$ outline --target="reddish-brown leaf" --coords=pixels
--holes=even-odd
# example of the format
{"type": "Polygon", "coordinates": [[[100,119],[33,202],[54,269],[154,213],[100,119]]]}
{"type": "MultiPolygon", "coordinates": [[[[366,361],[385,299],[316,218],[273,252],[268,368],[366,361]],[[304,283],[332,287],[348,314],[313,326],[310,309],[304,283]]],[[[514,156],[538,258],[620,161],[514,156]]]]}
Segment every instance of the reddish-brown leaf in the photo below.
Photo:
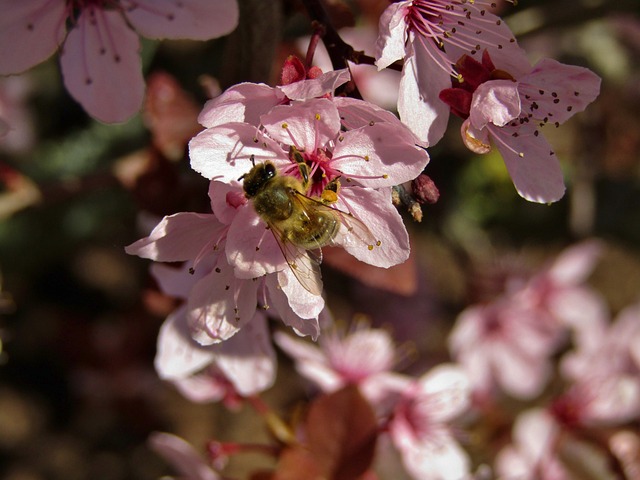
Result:
{"type": "Polygon", "coordinates": [[[306,444],[286,448],[281,457],[274,480],[324,479],[337,480],[358,480],[366,474],[373,460],[378,431],[374,411],[355,386],[347,386],[339,391],[320,397],[311,405],[304,425],[306,438],[306,444]]]}

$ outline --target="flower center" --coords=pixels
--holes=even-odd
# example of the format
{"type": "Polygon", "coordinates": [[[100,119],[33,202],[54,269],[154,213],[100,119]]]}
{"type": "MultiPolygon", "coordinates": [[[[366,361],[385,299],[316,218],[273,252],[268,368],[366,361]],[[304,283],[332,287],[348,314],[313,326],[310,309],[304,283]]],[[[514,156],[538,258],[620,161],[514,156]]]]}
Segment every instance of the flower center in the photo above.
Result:
{"type": "Polygon", "coordinates": [[[516,81],[512,75],[505,71],[496,68],[493,63],[487,50],[483,52],[481,63],[467,55],[463,55],[456,64],[456,68],[463,80],[457,79],[452,79],[452,87],[444,90],[439,94],[439,98],[445,103],[450,106],[452,113],[464,119],[469,118],[473,94],[481,84],[493,80],[507,80],[516,81]]]}
{"type": "Polygon", "coordinates": [[[291,162],[290,166],[286,167],[282,173],[294,176],[301,180],[306,189],[306,195],[310,197],[321,197],[327,186],[342,174],[331,166],[332,153],[328,150],[324,148],[318,148],[310,152],[300,151],[294,146],[290,146],[289,155],[291,162]]]}
{"type": "Polygon", "coordinates": [[[415,32],[416,39],[439,66],[455,78],[461,79],[465,76],[458,70],[451,66],[451,61],[446,53],[447,46],[456,47],[473,55],[480,51],[482,47],[494,47],[501,50],[505,44],[515,43],[515,38],[505,36],[505,31],[501,30],[502,21],[487,10],[496,6],[494,2],[482,0],[414,0],[407,10],[406,20],[409,31],[415,32]]]}

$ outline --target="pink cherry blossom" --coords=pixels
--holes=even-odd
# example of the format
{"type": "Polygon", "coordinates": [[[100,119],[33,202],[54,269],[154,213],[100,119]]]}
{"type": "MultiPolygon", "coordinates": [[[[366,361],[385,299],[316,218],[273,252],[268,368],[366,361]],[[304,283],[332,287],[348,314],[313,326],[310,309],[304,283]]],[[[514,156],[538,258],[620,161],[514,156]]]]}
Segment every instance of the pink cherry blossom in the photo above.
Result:
{"type": "Polygon", "coordinates": [[[474,393],[480,397],[493,395],[497,386],[514,397],[526,399],[539,395],[550,377],[552,370],[549,357],[558,347],[559,329],[548,329],[550,322],[538,311],[522,307],[514,302],[502,298],[487,305],[473,305],[464,310],[459,316],[449,338],[449,347],[454,359],[462,365],[468,374],[473,386],[474,393]]]}
{"type": "Polygon", "coordinates": [[[610,455],[595,446],[598,442],[588,438],[583,439],[578,435],[570,435],[549,411],[539,408],[534,408],[518,415],[512,433],[512,444],[505,447],[498,453],[496,460],[496,470],[499,480],[573,480],[589,477],[607,479],[620,478],[612,471],[610,455]]]}
{"type": "Polygon", "coordinates": [[[149,447],[161,456],[179,472],[180,478],[184,478],[190,480],[220,480],[221,478],[192,446],[183,439],[173,434],[158,432],[151,434],[148,440],[149,447]]]}
{"type": "MultiPolygon", "coordinates": [[[[513,68],[485,50],[480,61],[465,55],[458,60],[457,67],[464,77],[462,82],[454,81],[454,87],[443,89],[439,94],[440,99],[448,104],[454,113],[465,119],[461,129],[463,141],[468,148],[479,154],[489,153],[492,141],[502,155],[512,180],[519,194],[529,201],[544,203],[558,201],[564,194],[565,188],[561,169],[556,154],[537,128],[549,123],[558,126],[575,114],[583,110],[598,96],[600,88],[600,78],[586,68],[561,64],[555,60],[543,59],[532,68],[526,64],[513,68]]],[[[523,63],[527,58],[521,53],[523,63]]]]}
{"type": "Polygon", "coordinates": [[[139,110],[144,96],[144,83],[139,52],[141,48],[137,32],[146,37],[157,39],[161,38],[206,40],[230,33],[238,23],[238,8],[236,0],[185,0],[178,2],[166,0],[25,0],[18,2],[11,0],[0,0],[0,10],[4,13],[0,22],[0,75],[20,73],[44,61],[59,48],[62,72],[66,88],[91,116],[108,123],[125,121],[139,110]],[[68,21],[72,25],[70,31],[66,30],[68,21]]]}
{"type": "Polygon", "coordinates": [[[392,441],[400,453],[406,469],[416,480],[457,480],[465,478],[470,474],[470,459],[455,439],[455,435],[450,423],[468,409],[470,397],[470,383],[464,372],[456,365],[441,364],[405,388],[399,401],[396,406],[388,427],[392,441]]]}
{"type": "Polygon", "coordinates": [[[547,313],[541,315],[541,319],[549,319],[555,324],[548,327],[552,329],[559,327],[571,330],[575,336],[585,342],[593,341],[599,335],[596,331],[602,331],[608,322],[609,314],[604,300],[601,295],[585,284],[601,256],[602,244],[596,240],[587,240],[569,247],[564,250],[551,262],[518,288],[510,291],[514,301],[529,308],[547,313]]]}
{"type": "Polygon", "coordinates": [[[446,105],[438,99],[439,92],[450,86],[451,78],[459,78],[460,74],[453,65],[464,54],[479,56],[481,51],[486,50],[503,64],[519,68],[523,61],[513,35],[504,22],[491,12],[492,3],[484,0],[469,1],[461,0],[407,0],[392,3],[383,13],[379,22],[379,36],[376,47],[376,63],[379,69],[386,68],[397,60],[404,59],[398,104],[399,116],[418,136],[432,146],[443,137],[448,121],[449,111],[446,105]]]}
{"type": "Polygon", "coordinates": [[[500,451],[496,460],[496,470],[499,478],[504,480],[516,478],[524,480],[568,480],[572,478],[559,460],[555,451],[560,430],[552,417],[545,411],[541,409],[533,409],[521,414],[516,421],[513,430],[513,445],[509,445],[500,451]]]}
{"type": "Polygon", "coordinates": [[[282,332],[275,332],[274,341],[282,350],[294,359],[297,371],[322,391],[327,393],[335,391],[348,384],[356,384],[367,399],[380,410],[384,410],[389,401],[384,395],[407,385],[408,380],[391,372],[399,359],[399,353],[389,333],[381,329],[370,329],[359,324],[354,330],[345,334],[331,329],[325,330],[319,339],[317,346],[301,339],[297,339],[282,332]]]}
{"type": "MultiPolygon", "coordinates": [[[[355,218],[360,232],[353,233],[354,225],[348,224],[350,217],[342,215],[341,228],[333,242],[364,262],[384,268],[403,262],[409,254],[408,235],[400,216],[391,202],[390,187],[416,177],[429,161],[425,149],[417,146],[415,136],[395,118],[361,101],[336,102],[326,97],[276,106],[260,116],[260,126],[237,122],[219,124],[203,131],[190,142],[191,166],[206,177],[228,183],[231,188],[236,188],[237,181],[250,171],[254,162],[270,162],[280,175],[288,175],[301,180],[299,161],[309,166],[309,185],[306,196],[319,198],[330,183],[340,181],[337,199],[330,207],[355,218]],[[354,128],[344,132],[341,116],[354,128]]],[[[238,276],[254,277],[286,268],[286,262],[273,236],[265,230],[265,225],[250,203],[244,202],[229,228],[227,255],[238,276]]],[[[297,262],[305,262],[306,250],[299,248],[297,262]]]]}
{"type": "Polygon", "coordinates": [[[185,397],[194,402],[211,402],[223,400],[227,406],[236,404],[239,396],[246,397],[265,390],[272,386],[276,372],[276,361],[268,330],[266,318],[263,312],[257,311],[251,321],[232,337],[223,342],[210,345],[201,345],[192,338],[185,306],[181,306],[166,319],[159,333],[155,365],[156,371],[162,379],[172,382],[185,397]]]}
{"type": "Polygon", "coordinates": [[[599,426],[616,426],[640,418],[640,379],[637,374],[618,372],[612,372],[608,375],[589,374],[580,378],[565,392],[551,403],[550,410],[558,421],[568,428],[599,426]]]}
{"type": "MultiPolygon", "coordinates": [[[[127,253],[162,262],[188,262],[180,269],[157,265],[155,275],[163,291],[176,297],[186,299],[186,318],[193,338],[202,345],[210,345],[229,339],[254,318],[258,304],[278,315],[299,334],[317,336],[319,329],[317,317],[325,305],[321,296],[313,295],[300,286],[289,269],[239,278],[234,273],[234,269],[227,260],[230,248],[228,239],[231,227],[226,222],[231,222],[239,209],[231,190],[225,197],[215,197],[211,192],[213,214],[179,213],[163,218],[148,236],[126,247],[127,253]]],[[[240,201],[245,198],[237,191],[240,201]]],[[[223,192],[222,186],[216,191],[223,192]]]]}
{"type": "Polygon", "coordinates": [[[640,304],[630,306],[623,310],[611,325],[593,325],[587,334],[575,338],[576,349],[564,355],[561,364],[562,374],[575,383],[571,387],[554,405],[555,412],[568,424],[592,425],[615,425],[640,417],[640,366],[637,362],[637,339],[640,335],[640,304]]]}
{"type": "Polygon", "coordinates": [[[508,393],[519,398],[531,398],[541,393],[551,373],[550,356],[567,341],[569,332],[586,342],[592,342],[606,324],[608,314],[602,298],[584,283],[595,266],[601,251],[601,244],[596,241],[586,241],[564,250],[559,256],[528,279],[515,276],[506,280],[507,288],[495,301],[484,305],[473,305],[464,310],[458,318],[449,340],[449,347],[455,359],[467,368],[477,394],[490,394],[497,385],[508,393]]]}
{"type": "Polygon", "coordinates": [[[318,77],[298,80],[281,86],[272,87],[268,85],[247,82],[234,85],[217,97],[207,101],[197,120],[205,127],[210,128],[227,123],[240,122],[248,123],[256,126],[260,125],[260,116],[266,113],[275,106],[290,104],[291,100],[304,100],[331,95],[336,88],[349,80],[350,76],[348,70],[344,69],[320,74],[318,77]]]}
{"type": "Polygon", "coordinates": [[[469,403],[470,383],[461,368],[451,365],[440,365],[417,380],[392,371],[399,358],[399,351],[386,330],[364,328],[360,326],[346,335],[331,331],[324,331],[317,346],[281,332],[274,333],[274,341],[294,359],[297,371],[324,392],[332,392],[347,384],[356,384],[364,396],[371,404],[388,431],[393,444],[400,453],[407,471],[416,479],[462,479],[469,473],[469,460],[457,443],[448,424],[465,410],[469,403]]]}
{"type": "Polygon", "coordinates": [[[575,344],[576,348],[565,355],[562,361],[562,371],[565,376],[574,380],[592,375],[606,377],[615,373],[629,373],[635,375],[640,374],[640,365],[637,361],[637,339],[640,334],[640,304],[627,307],[621,312],[613,323],[609,325],[595,325],[584,335],[576,338],[575,344]]]}

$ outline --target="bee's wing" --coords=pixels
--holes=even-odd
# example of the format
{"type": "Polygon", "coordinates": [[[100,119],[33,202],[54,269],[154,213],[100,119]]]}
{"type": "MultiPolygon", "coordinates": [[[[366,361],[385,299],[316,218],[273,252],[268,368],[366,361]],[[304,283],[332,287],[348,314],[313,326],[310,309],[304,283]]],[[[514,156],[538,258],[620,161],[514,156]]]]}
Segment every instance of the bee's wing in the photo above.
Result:
{"type": "Polygon", "coordinates": [[[349,213],[333,207],[332,206],[299,193],[296,197],[302,202],[313,206],[309,207],[321,212],[327,212],[337,217],[340,222],[341,227],[336,236],[332,240],[331,244],[338,243],[343,246],[348,245],[365,246],[370,250],[381,245],[378,240],[364,223],[349,213]]]}
{"type": "Polygon", "coordinates": [[[380,242],[375,237],[368,227],[360,220],[349,213],[337,209],[333,209],[336,215],[338,216],[343,227],[338,235],[340,236],[340,243],[344,246],[350,244],[364,246],[369,250],[373,250],[375,247],[380,246],[380,242]]]}
{"type": "MultiPolygon", "coordinates": [[[[339,237],[339,243],[344,246],[348,244],[366,246],[370,251],[381,244],[375,237],[368,227],[360,220],[349,213],[333,207],[331,205],[307,196],[299,192],[294,192],[298,194],[294,197],[302,204],[305,209],[313,209],[318,212],[326,212],[337,217],[342,227],[336,237],[339,237]]],[[[332,241],[331,244],[337,243],[332,241]]]]}
{"type": "Polygon", "coordinates": [[[295,277],[306,290],[315,295],[321,295],[323,290],[320,268],[322,258],[320,250],[306,250],[295,245],[286,239],[281,230],[274,223],[268,223],[270,228],[278,245],[284,256],[286,261],[295,277]]]}

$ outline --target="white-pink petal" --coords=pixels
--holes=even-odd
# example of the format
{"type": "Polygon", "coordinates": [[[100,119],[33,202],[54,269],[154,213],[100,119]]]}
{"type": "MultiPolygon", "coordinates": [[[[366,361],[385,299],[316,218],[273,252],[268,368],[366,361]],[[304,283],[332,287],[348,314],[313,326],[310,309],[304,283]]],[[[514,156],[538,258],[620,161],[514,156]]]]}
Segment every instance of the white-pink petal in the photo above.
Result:
{"type": "Polygon", "coordinates": [[[199,268],[192,274],[188,273],[188,266],[185,264],[180,268],[163,263],[153,263],[150,267],[150,273],[156,281],[161,291],[173,297],[181,299],[187,299],[192,287],[204,274],[204,269],[202,269],[203,274],[200,274],[201,269],[199,268]]]}
{"type": "Polygon", "coordinates": [[[234,181],[227,183],[216,181],[211,181],[209,187],[209,195],[212,210],[216,218],[220,220],[223,224],[228,225],[232,222],[239,210],[249,202],[246,198],[240,182],[234,181]]]}
{"type": "MultiPolygon", "coordinates": [[[[337,97],[333,99],[333,103],[337,106],[343,126],[345,126],[347,130],[351,130],[381,122],[388,122],[401,128],[406,128],[393,113],[374,104],[366,101],[349,97],[337,97]]],[[[416,136],[411,143],[416,144],[420,143],[418,138],[416,136]]]]}
{"type": "Polygon", "coordinates": [[[50,57],[58,48],[66,36],[66,6],[63,0],[0,0],[0,64],[0,75],[20,73],[34,66],[50,57]]]}
{"type": "MultiPolygon", "coordinates": [[[[289,305],[294,313],[300,317],[305,319],[316,318],[324,308],[325,304],[323,297],[321,295],[313,294],[306,289],[295,276],[291,268],[285,268],[277,273],[277,279],[280,290],[286,295],[289,305]]],[[[322,283],[319,278],[319,289],[322,290],[322,283]]]]}
{"type": "Polygon", "coordinates": [[[187,319],[192,332],[192,337],[202,345],[211,345],[229,339],[253,318],[257,305],[257,294],[258,282],[236,279],[230,266],[219,266],[197,282],[192,289],[188,300],[187,319]]]}
{"type": "Polygon", "coordinates": [[[185,479],[194,480],[219,480],[220,478],[203,459],[201,455],[196,452],[193,447],[181,438],[171,434],[154,432],[149,436],[149,446],[169,462],[185,479]]]}
{"type": "Polygon", "coordinates": [[[160,39],[164,38],[181,39],[207,40],[225,35],[234,30],[238,24],[239,14],[237,0],[183,0],[179,1],[171,0],[129,0],[125,2],[130,5],[123,10],[129,21],[140,34],[146,37],[160,39]]]}
{"type": "Polygon", "coordinates": [[[339,203],[336,207],[350,213],[365,224],[371,234],[380,244],[371,250],[366,243],[352,235],[341,230],[335,242],[359,260],[374,266],[386,268],[402,263],[408,259],[410,250],[408,233],[400,215],[389,199],[391,194],[390,188],[373,189],[358,187],[349,187],[341,190],[339,203]]]}
{"type": "Polygon", "coordinates": [[[154,365],[159,377],[166,380],[171,380],[188,376],[202,369],[213,362],[214,356],[212,349],[200,345],[191,338],[191,331],[187,323],[186,315],[186,307],[182,306],[167,317],[160,330],[157,342],[157,350],[154,365]]]}
{"type": "Polygon", "coordinates": [[[327,72],[314,79],[301,80],[290,84],[277,87],[280,90],[291,100],[303,100],[321,97],[324,95],[333,93],[337,87],[349,81],[351,77],[348,69],[342,69],[340,70],[327,72]]]}
{"type": "Polygon", "coordinates": [[[261,123],[271,138],[286,145],[294,145],[298,150],[310,153],[315,153],[316,149],[324,147],[328,142],[337,138],[340,132],[341,123],[338,111],[335,105],[329,99],[317,99],[304,102],[300,102],[285,106],[277,106],[261,117],[261,123]]]}
{"type": "Polygon", "coordinates": [[[579,283],[585,281],[591,273],[600,257],[603,249],[602,243],[597,240],[588,240],[565,250],[561,254],[554,262],[549,270],[549,274],[554,282],[560,285],[570,285],[579,283]]]}
{"type": "Polygon", "coordinates": [[[189,401],[195,403],[209,403],[218,402],[224,399],[229,392],[229,384],[222,376],[218,377],[214,376],[210,370],[186,377],[177,378],[172,380],[171,383],[181,395],[189,401]]]}
{"type": "Polygon", "coordinates": [[[521,106],[517,83],[510,80],[493,80],[481,84],[474,93],[470,109],[470,115],[469,119],[474,127],[481,130],[488,123],[501,127],[515,119],[520,115],[521,110],[521,106]]]}
{"type": "Polygon", "coordinates": [[[405,19],[406,13],[406,8],[411,5],[412,1],[404,1],[402,2],[393,3],[386,8],[382,14],[379,21],[379,36],[376,43],[375,52],[376,64],[379,70],[386,68],[392,63],[403,58],[405,53],[405,39],[406,24],[405,19]]]}
{"type": "Polygon", "coordinates": [[[208,128],[227,123],[240,122],[248,123],[257,127],[261,121],[259,117],[284,100],[284,95],[277,89],[264,84],[246,83],[241,83],[231,87],[216,98],[208,100],[198,118],[198,122],[208,128]]]}
{"type": "Polygon", "coordinates": [[[232,384],[237,392],[243,396],[250,396],[266,390],[272,386],[276,376],[276,358],[266,320],[262,312],[256,311],[254,317],[237,334],[225,341],[215,346],[216,362],[218,367],[232,384]]]}
{"type": "MultiPolygon", "coordinates": [[[[313,312],[317,311],[320,307],[324,307],[324,300],[321,296],[313,295],[314,303],[310,304],[298,301],[295,297],[289,298],[280,286],[280,282],[287,283],[295,281],[292,274],[291,275],[287,267],[276,275],[269,275],[265,278],[265,282],[268,292],[268,300],[269,304],[275,311],[284,324],[292,328],[297,335],[306,336],[310,336],[313,340],[317,339],[320,333],[320,328],[318,316],[308,316],[313,312]],[[297,314],[295,310],[299,311],[301,315],[297,314]],[[286,281],[280,280],[285,277],[286,281]]],[[[318,315],[322,314],[325,310],[321,309],[321,311],[318,315]]],[[[305,289],[306,295],[310,294],[305,289]]]]}
{"type": "Polygon", "coordinates": [[[499,141],[494,141],[504,160],[515,187],[520,196],[530,201],[540,203],[548,203],[556,201],[563,197],[565,190],[563,175],[558,158],[545,138],[541,135],[534,134],[534,125],[529,128],[525,125],[520,128],[516,127],[500,127],[489,126],[491,134],[495,140],[499,136],[499,141]]]}
{"type": "Polygon", "coordinates": [[[470,460],[467,454],[454,439],[447,435],[441,435],[433,441],[401,450],[402,458],[407,471],[417,480],[459,480],[468,478],[470,471],[470,460]]]}
{"type": "Polygon", "coordinates": [[[435,422],[446,422],[460,415],[469,407],[471,388],[469,378],[462,368],[454,364],[443,364],[436,367],[420,378],[417,385],[416,396],[428,398],[428,411],[424,413],[435,422]]]}
{"type": "Polygon", "coordinates": [[[227,235],[226,254],[229,264],[233,266],[235,274],[238,278],[249,279],[256,278],[288,268],[286,260],[275,239],[273,231],[260,219],[251,205],[247,205],[239,210],[230,227],[227,235]]]}
{"type": "Polygon", "coordinates": [[[535,95],[534,99],[537,106],[535,114],[539,118],[547,116],[554,122],[562,123],[575,114],[584,110],[599,95],[601,80],[597,75],[590,70],[580,66],[566,65],[552,59],[543,59],[535,65],[532,71],[518,81],[523,84],[520,88],[533,91],[535,95]]]}
{"type": "Polygon", "coordinates": [[[122,122],[129,119],[140,109],[144,94],[145,85],[141,67],[139,36],[130,29],[119,12],[105,10],[95,7],[87,7],[81,12],[74,28],[70,31],[64,44],[60,58],[64,83],[68,91],[92,117],[107,123],[122,122]]]}
{"type": "Polygon", "coordinates": [[[550,366],[546,358],[524,355],[515,345],[494,342],[492,346],[492,361],[495,378],[502,388],[512,396],[522,399],[532,399],[541,393],[551,373],[550,366]]]}
{"type": "Polygon", "coordinates": [[[345,132],[333,152],[332,168],[339,170],[344,176],[345,180],[350,179],[356,184],[373,188],[394,186],[414,179],[420,174],[429,162],[429,157],[426,150],[416,146],[414,142],[415,138],[413,134],[401,124],[394,124],[386,122],[376,124],[345,132]]]}
{"type": "Polygon", "coordinates": [[[241,176],[250,171],[253,165],[251,161],[252,155],[256,163],[269,160],[275,163],[282,162],[288,162],[287,153],[270,139],[260,134],[255,126],[245,123],[230,123],[210,128],[200,133],[189,142],[189,156],[191,160],[191,167],[206,178],[223,181],[229,183],[238,180],[241,176]]]}
{"type": "Polygon", "coordinates": [[[202,214],[187,212],[183,212],[164,217],[161,221],[153,230],[149,236],[139,240],[126,247],[125,251],[129,254],[162,262],[172,262],[193,260],[197,258],[205,245],[209,242],[215,242],[224,227],[212,214],[202,214]]]}
{"type": "Polygon", "coordinates": [[[450,111],[449,106],[439,99],[439,92],[451,86],[451,78],[448,73],[432,61],[424,46],[413,45],[413,54],[406,57],[402,73],[398,103],[398,111],[401,119],[413,132],[416,136],[428,146],[433,146],[442,138],[446,130],[450,111]]]}
{"type": "Polygon", "coordinates": [[[296,369],[300,374],[324,392],[331,392],[336,390],[342,386],[344,382],[340,376],[328,363],[324,354],[319,348],[304,340],[294,338],[282,332],[276,332],[274,335],[274,340],[281,349],[294,360],[296,369]]]}

